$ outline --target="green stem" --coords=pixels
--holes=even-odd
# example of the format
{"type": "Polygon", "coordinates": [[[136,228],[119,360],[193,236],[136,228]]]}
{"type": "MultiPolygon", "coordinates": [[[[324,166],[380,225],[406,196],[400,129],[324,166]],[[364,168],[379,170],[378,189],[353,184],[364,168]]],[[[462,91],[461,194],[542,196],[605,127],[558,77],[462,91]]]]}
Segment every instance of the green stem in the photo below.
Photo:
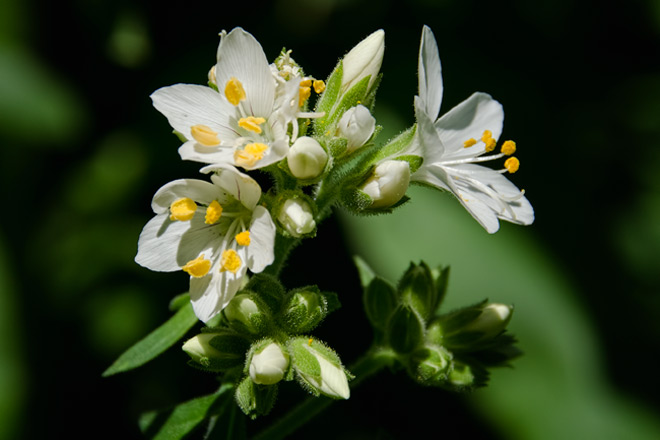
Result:
{"type": "MultiPolygon", "coordinates": [[[[319,414],[336,400],[325,397],[309,397],[270,426],[256,435],[252,440],[276,440],[285,438],[295,431],[315,416],[319,414]]],[[[355,379],[351,381],[351,390],[353,390],[366,379],[388,366],[391,365],[395,355],[389,350],[378,348],[370,350],[361,358],[348,369],[355,375],[355,379]]]]}
{"type": "Polygon", "coordinates": [[[302,239],[298,238],[286,237],[280,234],[276,234],[276,237],[274,251],[275,257],[273,263],[265,268],[263,272],[274,276],[278,276],[285,264],[292,249],[300,243],[302,239]]]}

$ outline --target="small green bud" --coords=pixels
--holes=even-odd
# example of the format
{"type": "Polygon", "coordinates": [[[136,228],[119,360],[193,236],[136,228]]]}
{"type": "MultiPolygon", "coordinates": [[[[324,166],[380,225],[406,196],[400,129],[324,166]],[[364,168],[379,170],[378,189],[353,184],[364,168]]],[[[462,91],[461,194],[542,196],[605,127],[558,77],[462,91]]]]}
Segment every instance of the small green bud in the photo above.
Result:
{"type": "Polygon", "coordinates": [[[280,320],[283,328],[286,332],[297,334],[307,332],[313,329],[324,319],[328,312],[327,300],[314,286],[293,291],[288,295],[284,303],[280,320]]]}
{"type": "Polygon", "coordinates": [[[374,169],[371,175],[359,189],[364,193],[369,196],[372,202],[369,208],[373,209],[388,208],[394,205],[402,199],[408,188],[410,181],[410,168],[407,162],[395,160],[387,160],[378,164],[374,169]]]}
{"type": "Polygon", "coordinates": [[[268,385],[272,385],[283,379],[289,367],[289,356],[276,342],[272,342],[254,353],[249,365],[249,375],[253,382],[257,384],[268,385]]]}
{"type": "Polygon", "coordinates": [[[268,326],[268,316],[265,310],[266,308],[252,293],[240,293],[233,298],[224,310],[224,313],[230,326],[236,330],[242,333],[246,332],[255,335],[264,333],[268,326]]]}
{"type": "Polygon", "coordinates": [[[475,385],[476,379],[475,375],[472,369],[469,365],[454,361],[453,366],[449,372],[447,378],[448,383],[454,387],[460,389],[469,388],[475,385]]]}
{"type": "Polygon", "coordinates": [[[300,237],[312,233],[316,227],[313,210],[307,202],[301,198],[287,199],[282,205],[277,219],[284,229],[293,237],[300,237]]]}
{"type": "Polygon", "coordinates": [[[418,265],[411,264],[399,283],[399,289],[401,297],[403,303],[408,305],[419,313],[426,321],[434,312],[436,299],[437,298],[434,280],[431,272],[427,265],[423,262],[418,265]]]}
{"type": "Polygon", "coordinates": [[[302,136],[295,141],[289,150],[287,157],[287,161],[290,171],[296,178],[304,180],[316,178],[323,173],[328,160],[328,155],[321,145],[314,138],[306,136],[302,136]]]}
{"type": "Polygon", "coordinates": [[[271,410],[274,405],[277,394],[277,385],[272,386],[260,385],[253,382],[250,377],[245,377],[236,388],[235,393],[235,399],[238,405],[245,414],[253,419],[260,415],[265,415],[271,410]]]}
{"type": "Polygon", "coordinates": [[[202,333],[191,338],[184,343],[182,348],[190,357],[192,361],[205,369],[212,371],[222,371],[243,364],[248,347],[246,340],[238,335],[227,332],[220,332],[218,333],[202,333]]]}
{"type": "Polygon", "coordinates": [[[348,385],[348,376],[338,356],[333,350],[321,343],[311,338],[300,337],[292,339],[289,343],[289,348],[293,358],[293,366],[303,386],[316,395],[322,394],[335,399],[348,399],[350,395],[350,389],[348,385]]]}
{"type": "Polygon", "coordinates": [[[409,353],[418,347],[421,342],[423,337],[424,327],[422,320],[414,310],[409,307],[401,304],[394,312],[389,321],[387,332],[389,344],[395,351],[401,354],[405,354],[409,353]]]}
{"type": "Polygon", "coordinates": [[[491,339],[495,337],[505,330],[512,316],[513,307],[508,305],[497,303],[492,303],[485,306],[482,310],[480,315],[462,330],[469,332],[481,332],[484,339],[491,339]]]}
{"type": "Polygon", "coordinates": [[[492,341],[505,330],[512,316],[513,307],[508,305],[495,303],[488,304],[484,302],[441,316],[438,320],[442,328],[444,345],[453,350],[463,350],[472,351],[481,349],[492,341]]]}
{"type": "Polygon", "coordinates": [[[397,305],[397,299],[395,289],[390,283],[379,277],[374,277],[364,291],[364,301],[365,311],[369,320],[374,327],[380,330],[385,330],[389,319],[397,305]]]}
{"type": "Polygon", "coordinates": [[[426,385],[437,385],[441,384],[446,380],[448,371],[451,364],[452,354],[442,347],[431,345],[415,351],[410,357],[411,367],[411,374],[414,379],[421,384],[426,385]]]}

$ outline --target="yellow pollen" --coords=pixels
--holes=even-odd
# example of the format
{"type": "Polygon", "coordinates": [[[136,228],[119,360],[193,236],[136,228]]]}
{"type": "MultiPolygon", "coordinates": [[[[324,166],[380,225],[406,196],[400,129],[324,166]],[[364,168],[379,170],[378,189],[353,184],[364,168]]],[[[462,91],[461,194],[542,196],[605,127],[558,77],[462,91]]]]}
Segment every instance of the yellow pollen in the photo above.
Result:
{"type": "Polygon", "coordinates": [[[230,250],[225,250],[222,254],[220,272],[229,271],[235,274],[240,267],[242,263],[241,259],[237,253],[237,252],[232,249],[228,249],[230,250]]]}
{"type": "Polygon", "coordinates": [[[472,146],[476,144],[478,142],[473,138],[471,138],[465,141],[464,142],[464,148],[467,148],[472,146]]]}
{"type": "Polygon", "coordinates": [[[493,138],[490,138],[483,142],[487,143],[486,144],[485,149],[486,152],[490,152],[494,150],[496,146],[497,141],[493,138]]]}
{"type": "Polygon", "coordinates": [[[206,275],[209,271],[211,267],[211,261],[204,258],[204,253],[197,258],[188,262],[181,269],[191,276],[195,278],[200,278],[206,275]]]}
{"type": "Polygon", "coordinates": [[[223,209],[218,201],[215,200],[206,208],[205,223],[210,225],[216,223],[220,218],[222,214],[223,209]]]}
{"type": "Polygon", "coordinates": [[[487,143],[488,140],[492,138],[492,132],[489,130],[485,130],[482,136],[481,140],[485,143],[487,143]]]}
{"type": "Polygon", "coordinates": [[[514,141],[508,140],[502,144],[501,148],[501,152],[506,155],[511,155],[515,153],[516,149],[516,144],[514,141]]]}
{"type": "Polygon", "coordinates": [[[326,86],[323,80],[315,80],[313,83],[313,87],[315,92],[318,94],[322,93],[325,90],[326,86]]]}
{"type": "Polygon", "coordinates": [[[234,154],[234,159],[237,165],[244,167],[250,167],[254,166],[257,162],[263,158],[264,152],[268,149],[268,145],[261,143],[251,143],[247,144],[243,150],[236,150],[234,154]]]}
{"type": "Polygon", "coordinates": [[[300,87],[310,87],[312,84],[312,79],[308,78],[303,80],[300,82],[300,87]]]}
{"type": "Polygon", "coordinates": [[[507,170],[508,172],[512,174],[518,171],[520,164],[519,160],[515,157],[510,157],[504,162],[504,166],[507,170]]]}
{"type": "Polygon", "coordinates": [[[258,134],[262,133],[262,129],[259,125],[265,122],[265,118],[259,117],[250,116],[245,118],[241,118],[238,122],[239,126],[247,130],[254,132],[258,134]]]}
{"type": "Polygon", "coordinates": [[[189,198],[181,198],[171,203],[170,208],[171,213],[170,220],[187,221],[193,218],[195,211],[196,213],[197,206],[194,201],[189,198]]]}
{"type": "Polygon", "coordinates": [[[300,87],[299,92],[299,106],[302,106],[305,102],[311,95],[311,88],[309,87],[300,87]]]}
{"type": "Polygon", "coordinates": [[[220,144],[220,140],[218,137],[218,133],[209,127],[205,125],[198,124],[191,127],[191,134],[194,139],[200,144],[209,147],[216,146],[220,144]]]}
{"type": "Polygon", "coordinates": [[[243,231],[235,236],[235,239],[238,244],[242,246],[249,246],[251,241],[250,238],[250,232],[248,231],[243,231]]]}
{"type": "Polygon", "coordinates": [[[224,92],[227,99],[232,105],[237,106],[239,102],[246,99],[246,94],[242,84],[237,78],[232,77],[227,81],[224,92]]]}

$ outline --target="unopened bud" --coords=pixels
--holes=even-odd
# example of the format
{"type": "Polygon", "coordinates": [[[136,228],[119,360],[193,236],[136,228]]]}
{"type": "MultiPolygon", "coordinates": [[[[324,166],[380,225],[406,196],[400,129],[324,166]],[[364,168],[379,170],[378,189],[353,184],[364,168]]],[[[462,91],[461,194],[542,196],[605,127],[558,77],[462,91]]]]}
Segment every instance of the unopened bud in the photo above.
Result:
{"type": "Polygon", "coordinates": [[[286,231],[294,237],[299,237],[311,233],[316,228],[316,224],[314,218],[312,210],[307,202],[302,199],[287,199],[284,203],[278,216],[279,221],[286,231]]]}
{"type": "Polygon", "coordinates": [[[289,365],[289,357],[276,342],[272,342],[254,354],[249,366],[249,375],[253,382],[257,384],[267,385],[271,385],[276,383],[283,379],[289,365]]]}
{"type": "Polygon", "coordinates": [[[413,366],[411,373],[414,379],[418,382],[425,385],[441,385],[446,379],[452,358],[452,354],[442,347],[432,345],[416,351],[411,355],[411,362],[413,366]]]}
{"type": "Polygon", "coordinates": [[[349,154],[361,147],[370,139],[374,132],[376,120],[365,106],[359,105],[348,109],[342,116],[337,125],[338,135],[347,139],[347,148],[346,153],[349,154]]]}
{"type": "Polygon", "coordinates": [[[304,338],[297,338],[291,342],[291,347],[294,353],[294,367],[299,377],[308,388],[315,394],[321,394],[338,399],[348,399],[350,396],[350,391],[347,374],[343,367],[339,358],[335,352],[318,341],[307,340],[304,338]]]}
{"type": "Polygon", "coordinates": [[[506,329],[507,326],[511,318],[513,308],[508,305],[497,303],[492,303],[485,306],[482,310],[481,314],[473,321],[462,330],[468,332],[479,332],[483,334],[482,339],[492,339],[506,329]]]}
{"type": "Polygon", "coordinates": [[[374,32],[349,51],[343,59],[343,63],[342,92],[348,90],[355,84],[367,76],[371,75],[367,89],[372,86],[380,70],[384,53],[384,40],[385,34],[383,30],[379,30],[374,32]]]}
{"type": "Polygon", "coordinates": [[[212,332],[198,334],[184,343],[182,348],[190,357],[192,361],[208,370],[215,371],[222,371],[243,364],[249,346],[244,338],[231,332],[221,332],[219,333],[212,332]]]}
{"type": "Polygon", "coordinates": [[[371,175],[360,189],[372,199],[371,209],[380,208],[387,208],[397,203],[405,194],[408,188],[410,181],[410,168],[407,162],[396,160],[387,160],[377,165],[371,175]]]}
{"type": "Polygon", "coordinates": [[[264,312],[263,307],[258,304],[251,294],[247,293],[242,293],[237,295],[232,299],[224,310],[224,313],[230,325],[240,332],[246,331],[252,334],[256,334],[260,333],[265,329],[268,320],[264,312]]]}
{"type": "Polygon", "coordinates": [[[327,314],[327,301],[320,292],[309,289],[292,292],[286,299],[282,309],[281,319],[283,328],[290,333],[304,333],[313,330],[327,314]]]}
{"type": "Polygon", "coordinates": [[[328,155],[321,145],[313,137],[303,136],[297,139],[291,147],[287,156],[287,162],[292,174],[299,179],[311,179],[319,176],[325,168],[328,159],[328,155]]]}

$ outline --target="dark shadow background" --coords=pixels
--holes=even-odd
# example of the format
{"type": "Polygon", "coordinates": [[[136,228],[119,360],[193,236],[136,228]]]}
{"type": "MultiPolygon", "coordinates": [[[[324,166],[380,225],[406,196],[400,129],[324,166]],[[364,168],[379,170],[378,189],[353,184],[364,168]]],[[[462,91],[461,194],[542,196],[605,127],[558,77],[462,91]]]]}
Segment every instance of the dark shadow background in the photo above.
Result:
{"type": "MultiPolygon", "coordinates": [[[[649,0],[627,2],[580,1],[497,2],[416,0],[411,2],[327,0],[314,3],[300,0],[225,4],[221,2],[37,1],[4,0],[0,5],[0,162],[3,194],[0,236],[0,397],[0,438],[139,438],[136,420],[141,411],[167,406],[214,390],[215,380],[186,366],[184,354],[174,349],[141,370],[103,380],[99,375],[123,350],[168,318],[167,301],[188,287],[182,274],[154,274],[133,263],[139,231],[151,215],[150,200],[155,190],[172,179],[197,176],[198,165],[179,161],[178,143],[164,117],[152,108],[148,94],[160,87],[181,82],[205,84],[207,70],[214,62],[219,30],[242,26],[260,41],[270,60],[285,46],[308,73],[323,79],[347,50],[378,27],[386,30],[385,74],[377,102],[378,119],[399,129],[413,124],[412,99],[417,87],[417,54],[422,24],[430,25],[438,39],[445,83],[444,112],[477,90],[491,93],[506,109],[505,133],[518,141],[522,170],[512,179],[526,189],[538,217],[531,231],[583,294],[578,300],[590,312],[605,350],[608,378],[615,387],[656,409],[660,404],[656,357],[660,338],[660,144],[660,2],[649,0]]],[[[442,416],[443,434],[459,432],[462,437],[497,438],[495,432],[458,397],[412,386],[404,376],[387,376],[384,381],[366,384],[346,403],[325,414],[321,438],[407,438],[426,433],[426,422],[442,416]]],[[[339,292],[346,311],[335,323],[331,316],[318,333],[350,363],[369,344],[371,335],[360,309],[359,284],[337,222],[331,219],[321,226],[318,237],[296,250],[283,279],[289,287],[312,283],[339,292]]],[[[284,392],[274,414],[304,394],[293,386],[284,392]]],[[[299,438],[317,434],[308,428],[299,438]]]]}

